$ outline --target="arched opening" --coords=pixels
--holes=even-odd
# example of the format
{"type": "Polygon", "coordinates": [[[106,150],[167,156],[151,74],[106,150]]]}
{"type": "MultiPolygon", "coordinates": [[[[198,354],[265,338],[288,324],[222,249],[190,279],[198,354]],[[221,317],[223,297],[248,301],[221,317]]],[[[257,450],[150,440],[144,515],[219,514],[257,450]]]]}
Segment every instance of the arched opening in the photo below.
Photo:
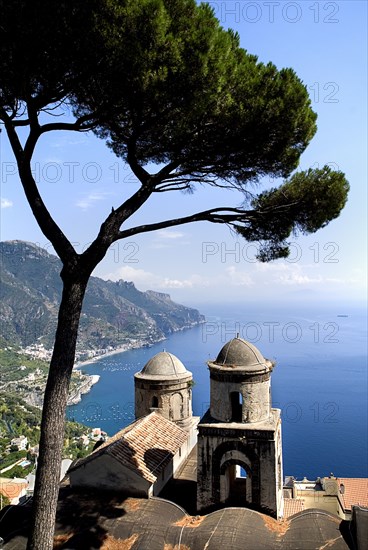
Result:
{"type": "Polygon", "coordinates": [[[230,394],[231,406],[231,422],[241,422],[242,420],[242,413],[243,397],[241,393],[239,392],[231,392],[230,394]]]}
{"type": "Polygon", "coordinates": [[[212,497],[214,503],[225,503],[229,502],[229,505],[247,507],[251,506],[253,508],[260,505],[260,492],[261,492],[259,471],[260,469],[259,458],[253,447],[246,444],[238,440],[232,440],[221,443],[214,451],[212,458],[212,497]],[[246,477],[242,476],[236,480],[239,466],[245,471],[246,477]],[[227,468],[234,464],[234,470],[227,468]]]}
{"type": "Polygon", "coordinates": [[[249,505],[252,501],[252,473],[249,467],[242,461],[229,459],[222,465],[220,473],[220,501],[228,506],[235,506],[237,507],[249,505]]]}
{"type": "Polygon", "coordinates": [[[192,397],[192,393],[190,389],[188,390],[187,399],[187,414],[188,416],[192,416],[192,403],[191,405],[192,397]]]}
{"type": "Polygon", "coordinates": [[[176,393],[172,395],[170,402],[170,420],[176,421],[181,420],[184,418],[183,401],[183,397],[181,393],[176,393]]]}
{"type": "Polygon", "coordinates": [[[154,396],[152,397],[151,408],[157,408],[159,407],[158,398],[157,396],[154,396]]]}

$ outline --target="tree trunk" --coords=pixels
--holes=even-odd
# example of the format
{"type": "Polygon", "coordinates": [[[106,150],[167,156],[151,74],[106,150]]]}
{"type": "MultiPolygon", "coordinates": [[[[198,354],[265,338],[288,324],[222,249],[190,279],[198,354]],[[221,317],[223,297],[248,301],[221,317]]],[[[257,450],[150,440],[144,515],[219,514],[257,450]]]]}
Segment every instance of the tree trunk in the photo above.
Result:
{"type": "Polygon", "coordinates": [[[32,527],[27,546],[27,550],[51,550],[53,546],[53,541],[57,503],[58,497],[64,434],[65,417],[69,385],[75,358],[75,353],[81,309],[88,279],[75,281],[64,278],[64,284],[58,319],[53,355],[52,356],[43,405],[41,429],[40,448],[33,501],[32,518],[32,527]]]}

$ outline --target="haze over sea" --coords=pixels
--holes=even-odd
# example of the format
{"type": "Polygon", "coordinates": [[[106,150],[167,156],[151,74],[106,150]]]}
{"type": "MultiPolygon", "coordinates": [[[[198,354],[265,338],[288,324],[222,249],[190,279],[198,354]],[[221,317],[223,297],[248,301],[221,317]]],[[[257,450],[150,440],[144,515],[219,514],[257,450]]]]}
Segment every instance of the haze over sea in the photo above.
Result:
{"type": "Polygon", "coordinates": [[[136,349],[103,358],[81,369],[89,374],[100,375],[100,379],[79,404],[68,407],[68,417],[92,427],[100,427],[111,436],[134,420],[134,373],[140,370],[151,357],[164,349],[176,355],[193,374],[195,385],[193,389],[193,412],[200,417],[209,406],[209,372],[205,362],[215,358],[223,345],[237,334],[255,345],[266,358],[277,360],[272,376],[272,405],[282,410],[284,474],[313,479],[331,474],[344,477],[368,477],[367,358],[367,315],[363,305],[297,304],[277,306],[266,304],[241,304],[237,305],[201,305],[200,310],[206,317],[206,324],[174,334],[149,348],[136,349]]]}

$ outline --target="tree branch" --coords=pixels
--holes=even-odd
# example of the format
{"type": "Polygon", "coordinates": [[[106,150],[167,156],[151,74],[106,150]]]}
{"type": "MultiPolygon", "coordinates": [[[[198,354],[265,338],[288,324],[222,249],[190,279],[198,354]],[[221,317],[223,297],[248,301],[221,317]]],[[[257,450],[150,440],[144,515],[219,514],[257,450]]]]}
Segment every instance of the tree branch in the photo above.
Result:
{"type": "Polygon", "coordinates": [[[180,162],[178,161],[172,161],[161,169],[155,176],[160,182],[165,181],[167,181],[167,178],[171,176],[173,170],[174,170],[180,166],[180,162]]]}
{"type": "Polygon", "coordinates": [[[0,108],[0,118],[4,123],[5,129],[7,133],[11,147],[14,153],[17,163],[21,162],[23,153],[23,149],[21,145],[20,141],[14,127],[11,117],[9,116],[4,108],[0,108]]]}
{"type": "Polygon", "coordinates": [[[134,137],[131,137],[128,142],[127,147],[127,161],[131,168],[134,174],[143,185],[146,184],[151,176],[139,163],[136,156],[136,141],[134,137]]]}
{"type": "Polygon", "coordinates": [[[45,236],[53,245],[57,253],[64,265],[67,264],[72,265],[76,263],[77,255],[74,248],[61,229],[53,219],[41,197],[34,179],[32,175],[29,163],[25,162],[19,166],[19,171],[23,188],[32,211],[35,218],[45,236]]]}
{"type": "Polygon", "coordinates": [[[31,130],[30,134],[25,147],[28,145],[27,155],[23,149],[16,131],[10,118],[5,111],[1,108],[0,115],[4,123],[9,140],[17,162],[20,178],[26,197],[37,222],[45,236],[53,245],[63,264],[76,262],[77,255],[72,245],[51,216],[39,193],[36,183],[32,175],[30,163],[31,155],[33,151],[35,142],[37,141],[37,129],[31,130]]]}
{"type": "Polygon", "coordinates": [[[57,122],[45,124],[40,127],[41,134],[52,131],[56,130],[75,131],[88,131],[94,128],[95,124],[93,121],[93,115],[84,115],[78,119],[73,123],[57,122]],[[88,120],[92,121],[88,124],[85,124],[88,120]]]}
{"type": "Polygon", "coordinates": [[[21,127],[28,126],[30,124],[30,120],[28,119],[23,119],[21,120],[13,120],[13,126],[16,127],[21,127]]]}
{"type": "Polygon", "coordinates": [[[159,193],[163,192],[172,191],[178,191],[178,190],[182,191],[191,188],[191,183],[189,180],[185,180],[181,182],[179,181],[175,181],[168,183],[163,184],[158,186],[155,188],[155,192],[159,193]]]}
{"type": "Polygon", "coordinates": [[[200,212],[186,217],[173,219],[146,225],[139,226],[121,231],[118,234],[114,241],[133,236],[134,235],[153,231],[166,228],[190,223],[200,221],[208,221],[214,223],[219,223],[232,225],[236,222],[240,222],[244,225],[254,219],[254,211],[250,211],[234,208],[218,208],[200,212]]]}
{"type": "Polygon", "coordinates": [[[86,265],[91,272],[104,257],[110,245],[119,239],[121,225],[137,211],[147,200],[153,192],[154,188],[154,184],[149,179],[144,186],[143,184],[140,189],[115,210],[114,209],[102,224],[96,238],[81,256],[83,260],[83,264],[86,265]]]}

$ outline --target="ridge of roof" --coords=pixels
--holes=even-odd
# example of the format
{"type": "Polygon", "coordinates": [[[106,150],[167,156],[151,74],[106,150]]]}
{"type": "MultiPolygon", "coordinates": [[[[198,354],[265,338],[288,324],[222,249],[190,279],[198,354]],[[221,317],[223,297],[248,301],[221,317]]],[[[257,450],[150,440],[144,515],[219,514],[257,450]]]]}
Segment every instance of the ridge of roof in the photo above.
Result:
{"type": "Polygon", "coordinates": [[[140,418],[122,430],[118,432],[89,455],[75,462],[68,471],[73,471],[106,453],[122,465],[133,471],[150,482],[154,482],[161,471],[178,450],[187,440],[187,433],[181,428],[158,413],[154,411],[148,415],[140,418]]]}

